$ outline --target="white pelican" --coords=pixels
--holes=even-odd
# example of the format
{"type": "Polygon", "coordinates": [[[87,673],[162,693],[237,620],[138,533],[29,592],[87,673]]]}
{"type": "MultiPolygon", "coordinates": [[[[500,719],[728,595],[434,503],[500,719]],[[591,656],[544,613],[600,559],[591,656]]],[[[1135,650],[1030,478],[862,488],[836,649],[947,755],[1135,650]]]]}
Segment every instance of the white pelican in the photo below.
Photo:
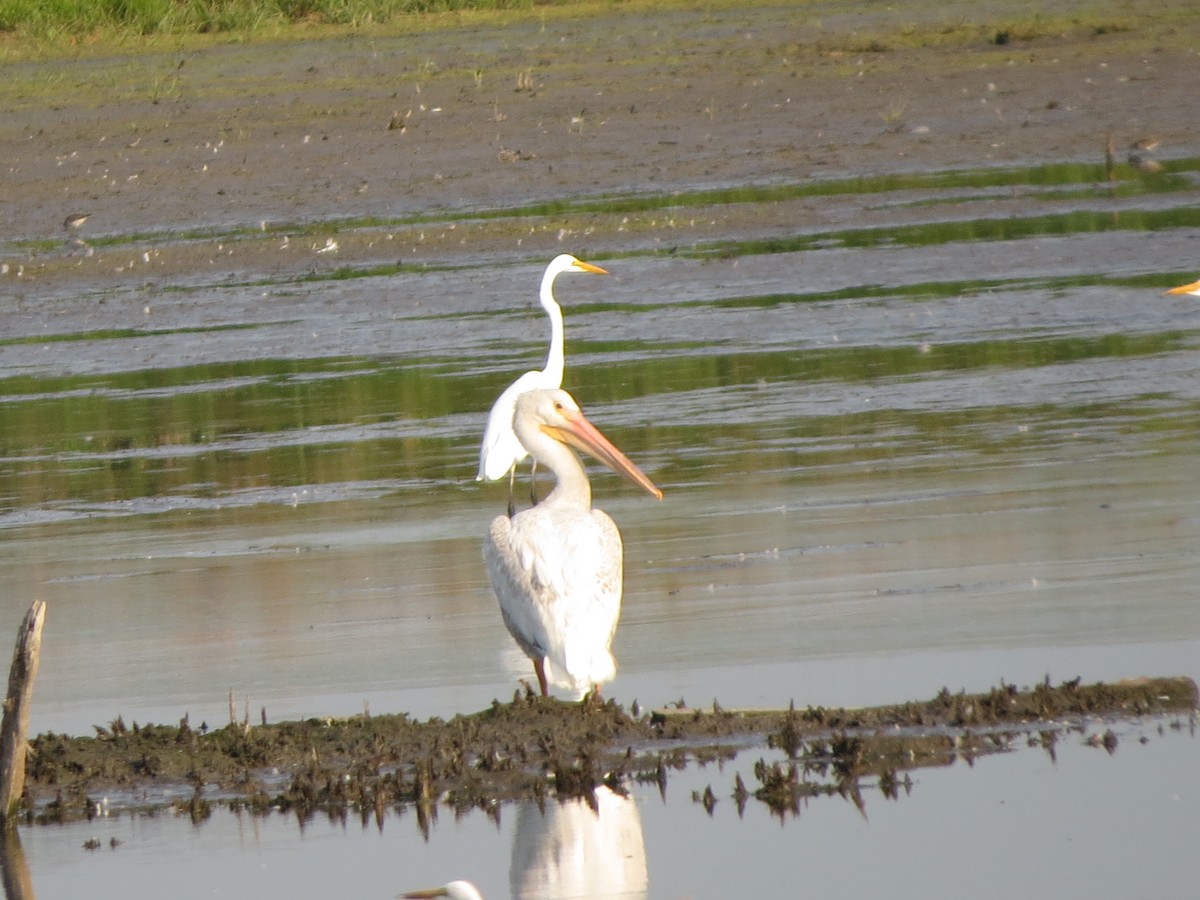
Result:
{"type": "Polygon", "coordinates": [[[1167,294],[1187,294],[1200,296],[1200,281],[1196,281],[1191,283],[1179,286],[1166,291],[1167,294]]]}
{"type": "Polygon", "coordinates": [[[542,696],[548,695],[547,681],[581,695],[615,677],[615,663],[610,649],[620,613],[622,589],[622,541],[617,527],[606,513],[591,508],[591,487],[582,464],[568,444],[589,453],[661,500],[662,491],[584,417],[574,399],[563,390],[536,390],[519,396],[513,420],[514,433],[536,462],[553,471],[557,485],[542,502],[513,516],[496,516],[484,543],[484,558],[504,622],[519,646],[532,660],[542,696]]]}
{"type": "Polygon", "coordinates": [[[456,880],[440,887],[409,892],[401,895],[405,898],[431,898],[444,897],[450,900],[483,900],[481,892],[470,882],[463,880],[456,880]]]}
{"type": "Polygon", "coordinates": [[[551,339],[545,367],[541,370],[526,372],[506,389],[495,402],[489,414],[481,446],[477,481],[495,481],[509,474],[509,510],[511,515],[515,508],[513,502],[513,483],[516,465],[529,455],[513,432],[512,422],[517,396],[529,390],[559,388],[562,382],[564,365],[564,343],[562,310],[554,298],[552,286],[558,275],[567,272],[583,272],[608,275],[606,270],[580,260],[569,254],[561,254],[553,259],[544,272],[540,287],[540,301],[551,321],[551,339]]]}

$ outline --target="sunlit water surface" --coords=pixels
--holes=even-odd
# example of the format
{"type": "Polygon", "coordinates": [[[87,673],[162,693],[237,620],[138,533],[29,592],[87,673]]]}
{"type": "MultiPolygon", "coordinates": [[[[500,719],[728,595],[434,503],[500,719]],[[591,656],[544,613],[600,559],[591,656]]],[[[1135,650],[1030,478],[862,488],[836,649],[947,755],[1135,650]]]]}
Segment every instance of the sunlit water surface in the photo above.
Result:
{"type": "MultiPolygon", "coordinates": [[[[593,471],[596,501],[616,518],[625,535],[627,580],[612,696],[650,706],[674,700],[742,706],[865,704],[1051,677],[1197,674],[1200,476],[1196,463],[1200,307],[1193,300],[1122,287],[996,290],[946,298],[740,303],[737,298],[802,282],[801,262],[785,256],[728,263],[628,261],[619,279],[560,287],[560,293],[641,300],[635,312],[570,312],[569,383],[593,419],[663,486],[663,502],[638,493],[607,472],[593,471]],[[687,283],[722,287],[724,300],[691,301],[687,283]],[[690,341],[672,323],[686,303],[690,341]]],[[[474,710],[510,693],[532,671],[501,626],[480,558],[480,537],[504,503],[504,486],[473,481],[478,433],[489,401],[520,363],[494,374],[486,353],[456,357],[450,336],[438,365],[409,366],[397,327],[395,354],[382,358],[218,362],[177,370],[29,379],[5,402],[4,545],[0,574],[11,629],[34,596],[50,604],[33,728],[84,732],[121,714],[128,721],[228,721],[229,693],[256,719],[404,710],[421,717],[474,710]]],[[[530,324],[528,360],[538,360],[538,320],[524,310],[494,318],[530,324]]]]}
{"type": "MultiPolygon", "coordinates": [[[[662,503],[594,470],[595,500],[618,520],[626,541],[626,593],[610,695],[623,703],[755,706],[874,704],[1011,682],[1200,674],[1200,465],[1200,305],[1145,279],[1194,256],[1195,228],[1167,226],[1155,234],[1098,234],[733,254],[730,258],[636,257],[603,261],[615,276],[559,281],[568,326],[568,386],[594,421],[665,489],[662,503]]],[[[69,351],[21,338],[0,346],[0,530],[0,634],[12,634],[33,597],[50,604],[32,727],[80,733],[111,720],[224,724],[233,712],[254,720],[404,711],[421,718],[480,710],[533,674],[502,626],[480,559],[480,538],[504,502],[504,486],[474,483],[476,447],[489,403],[516,373],[541,364],[545,324],[528,301],[544,260],[527,259],[483,273],[470,269],[288,286],[187,290],[155,299],[160,332],[72,336],[69,351]]],[[[645,896],[735,896],[782,879],[830,893],[852,874],[866,895],[896,894],[900,869],[921,872],[921,894],[970,883],[972,896],[1008,896],[1025,886],[1071,885],[1077,895],[1161,896],[1167,866],[1187,857],[1180,836],[1198,833],[1194,738],[1156,735],[1144,746],[1129,737],[1114,758],[1095,748],[1064,749],[1056,765],[1034,750],[921,774],[912,798],[870,804],[865,818],[844,801],[825,801],[782,828],[754,805],[741,821],[724,802],[711,822],[690,800],[689,777],[727,797],[732,773],[682,774],[665,801],[639,787],[628,805],[644,833],[645,896]]],[[[403,817],[382,828],[220,814],[197,828],[164,814],[21,832],[40,897],[142,895],[168,885],[178,896],[273,893],[376,896],[466,875],[504,897],[521,834],[551,827],[531,810],[503,809],[499,826],[482,815],[438,822],[427,841],[403,817]]],[[[110,297],[110,310],[143,303],[133,294],[110,297]]]]}

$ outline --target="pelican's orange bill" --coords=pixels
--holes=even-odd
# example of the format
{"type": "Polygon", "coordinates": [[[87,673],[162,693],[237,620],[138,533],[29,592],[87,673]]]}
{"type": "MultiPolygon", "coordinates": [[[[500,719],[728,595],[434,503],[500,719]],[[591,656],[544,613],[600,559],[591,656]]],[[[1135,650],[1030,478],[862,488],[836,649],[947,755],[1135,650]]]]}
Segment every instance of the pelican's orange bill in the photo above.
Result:
{"type": "Polygon", "coordinates": [[[630,460],[617,448],[580,412],[564,411],[569,425],[564,428],[542,425],[542,430],[551,436],[591,455],[648,492],[661,500],[663,495],[661,490],[630,460]]]}

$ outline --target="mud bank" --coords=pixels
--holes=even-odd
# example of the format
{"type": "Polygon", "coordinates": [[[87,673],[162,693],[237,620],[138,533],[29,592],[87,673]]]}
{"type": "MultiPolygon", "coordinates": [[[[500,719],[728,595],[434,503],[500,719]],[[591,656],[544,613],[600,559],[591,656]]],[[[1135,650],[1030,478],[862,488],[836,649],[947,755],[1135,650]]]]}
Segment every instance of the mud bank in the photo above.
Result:
{"type": "Polygon", "coordinates": [[[1073,732],[1112,752],[1117,739],[1102,723],[1114,718],[1177,714],[1177,726],[1195,716],[1197,685],[1187,677],[1086,685],[1074,681],[1022,690],[1004,684],[983,695],[943,691],[931,700],[855,710],[814,708],[770,711],[676,708],[647,712],[589,698],[576,705],[524,694],[475,714],[417,722],[402,714],[255,725],[240,721],[215,730],[185,719],[175,726],[113,722],[88,738],[43,734],[32,741],[25,805],[27,823],[52,823],[88,817],[101,810],[171,807],[203,819],[216,803],[263,813],[274,811],[383,819],[389,811],[411,806],[427,818],[438,806],[489,811],[508,801],[587,797],[602,784],[619,791],[632,780],[666,785],[672,771],[758,746],[782,752],[782,761],[756,766],[757,786],[738,782],[733,795],[740,805],[754,797],[779,813],[795,807],[803,796],[838,792],[858,801],[867,778],[888,796],[904,783],[904,771],[1007,750],[1027,741],[1053,753],[1054,744],[1073,732]]]}
{"type": "MultiPolygon", "coordinates": [[[[577,250],[667,249],[680,240],[684,213],[629,216],[615,224],[575,213],[481,227],[472,214],[589,196],[630,196],[892,173],[1087,160],[1101,169],[1110,136],[1120,165],[1135,142],[1156,141],[1155,162],[1189,154],[1193,135],[1180,115],[1200,90],[1193,44],[1195,13],[1188,3],[1138,4],[1115,16],[1076,2],[947,6],[912,1],[860,10],[822,3],[695,10],[675,7],[502,18],[430,17],[420,33],[397,34],[374,28],[350,34],[169,50],[153,43],[135,53],[80,50],[80,59],[13,64],[0,91],[0,152],[5,158],[3,284],[24,300],[69,291],[273,279],[351,266],[474,264],[492,254],[553,255],[566,237],[577,250]],[[90,215],[76,230],[62,224],[77,213],[90,215]]],[[[759,226],[762,212],[729,209],[710,227],[707,214],[689,228],[726,233],[759,226]]],[[[839,227],[838,212],[816,201],[787,216],[809,228],[839,227]]],[[[913,213],[893,205],[888,215],[901,222],[913,213]]]]}

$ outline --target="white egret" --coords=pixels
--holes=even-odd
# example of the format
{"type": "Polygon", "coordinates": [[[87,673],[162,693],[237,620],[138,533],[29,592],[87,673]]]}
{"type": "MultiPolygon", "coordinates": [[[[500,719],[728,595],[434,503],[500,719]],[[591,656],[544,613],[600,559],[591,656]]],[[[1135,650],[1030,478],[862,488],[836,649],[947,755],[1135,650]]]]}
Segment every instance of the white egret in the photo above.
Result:
{"type": "Polygon", "coordinates": [[[562,382],[564,366],[564,340],[562,311],[554,297],[552,287],[558,275],[568,272],[608,274],[606,270],[580,260],[569,254],[561,254],[553,259],[544,272],[540,287],[540,301],[551,321],[551,339],[545,367],[541,370],[526,372],[506,389],[495,402],[489,414],[481,446],[477,481],[494,481],[509,475],[509,514],[514,512],[513,487],[516,465],[529,455],[513,432],[512,422],[517,396],[529,390],[559,388],[562,382]]]}
{"type": "Polygon", "coordinates": [[[483,900],[481,892],[470,882],[463,880],[456,880],[440,887],[409,892],[401,895],[405,898],[431,898],[444,897],[450,900],[483,900]]]}
{"type": "Polygon", "coordinates": [[[619,617],[622,592],[623,548],[618,528],[608,515],[591,507],[591,487],[582,463],[568,445],[585,451],[661,500],[662,491],[586,419],[572,397],[563,390],[540,390],[523,393],[517,400],[512,427],[525,450],[556,475],[556,486],[542,502],[513,516],[496,516],[484,543],[484,559],[507,629],[533,663],[542,696],[548,695],[548,681],[580,696],[615,677],[615,664],[610,648],[619,617]]]}
{"type": "Polygon", "coordinates": [[[1200,281],[1196,281],[1170,289],[1165,293],[1169,294],[1186,294],[1200,296],[1200,281]]]}

